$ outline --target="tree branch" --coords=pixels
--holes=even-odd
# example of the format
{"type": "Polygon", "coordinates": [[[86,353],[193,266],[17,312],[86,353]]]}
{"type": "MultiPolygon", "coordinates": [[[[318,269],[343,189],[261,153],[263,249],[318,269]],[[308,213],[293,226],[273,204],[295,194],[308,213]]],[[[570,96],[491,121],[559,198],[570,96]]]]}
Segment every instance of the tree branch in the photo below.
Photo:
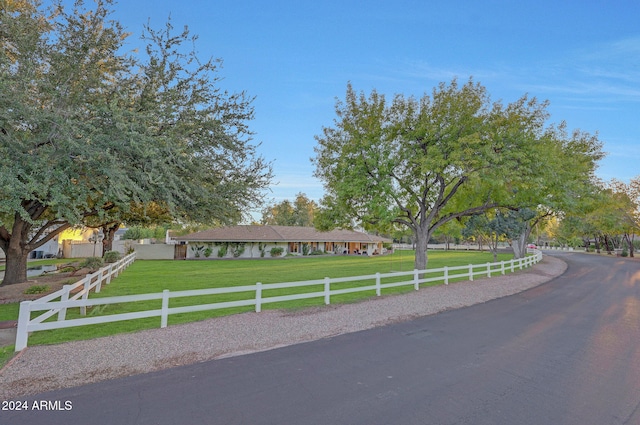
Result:
{"type": "Polygon", "coordinates": [[[481,206],[470,208],[466,210],[456,213],[452,213],[442,218],[432,225],[430,228],[431,231],[444,224],[454,219],[460,218],[477,214],[485,211],[492,208],[499,206],[497,203],[489,203],[487,202],[481,206]]]}

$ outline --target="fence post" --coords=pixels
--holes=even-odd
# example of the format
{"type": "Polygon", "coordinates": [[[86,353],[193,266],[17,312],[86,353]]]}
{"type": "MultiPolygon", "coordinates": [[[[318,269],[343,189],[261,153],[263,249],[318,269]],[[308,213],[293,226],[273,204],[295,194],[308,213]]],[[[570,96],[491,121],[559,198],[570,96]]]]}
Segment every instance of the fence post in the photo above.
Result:
{"type": "Polygon", "coordinates": [[[414,288],[416,291],[419,290],[419,279],[418,270],[416,269],[414,269],[414,288]]]}
{"type": "Polygon", "coordinates": [[[104,270],[100,269],[98,273],[98,280],[95,288],[95,293],[99,293],[100,292],[103,279],[104,275],[104,270]]]}
{"type": "MultiPolygon", "coordinates": [[[[83,288],[82,300],[86,300],[88,299],[89,289],[92,278],[91,274],[87,274],[85,277],[85,280],[83,288]]],[[[86,306],[82,306],[81,308],[80,306],[80,315],[85,317],[86,313],[86,306]]]]}
{"type": "Polygon", "coordinates": [[[169,295],[170,291],[166,289],[164,290],[163,290],[161,314],[161,328],[165,328],[167,327],[168,319],[168,315],[169,295]]]}
{"type": "Polygon", "coordinates": [[[330,279],[329,277],[325,277],[324,280],[324,290],[325,296],[324,294],[325,301],[325,305],[329,305],[330,303],[330,279]]]}
{"type": "Polygon", "coordinates": [[[376,294],[377,296],[381,296],[381,279],[380,274],[378,271],[376,274],[376,294]]]}
{"type": "Polygon", "coordinates": [[[487,277],[491,277],[491,263],[487,263],[487,277]]]}
{"type": "Polygon", "coordinates": [[[510,260],[511,264],[511,272],[514,273],[515,271],[515,259],[512,259],[510,260]]]}
{"type": "Polygon", "coordinates": [[[501,262],[501,274],[504,275],[505,275],[505,263],[503,259],[501,262]]]}
{"type": "Polygon", "coordinates": [[[473,275],[474,277],[473,270],[473,265],[471,264],[469,264],[469,277],[470,281],[473,281],[474,280],[473,275]]]}
{"type": "MultiPolygon", "coordinates": [[[[70,290],[69,289],[71,285],[64,285],[63,288],[63,293],[61,296],[61,300],[59,301],[63,302],[68,301],[69,297],[70,290]]],[[[67,309],[68,308],[64,307],[59,310],[58,317],[58,321],[64,321],[66,318],[66,313],[67,309]]]]}
{"type": "Polygon", "coordinates": [[[28,337],[28,326],[30,319],[30,305],[33,301],[22,301],[20,305],[17,328],[16,340],[15,345],[15,352],[20,351],[27,347],[28,337]]]}
{"type": "Polygon", "coordinates": [[[448,285],[448,266],[444,266],[444,281],[445,285],[448,285]]]}
{"type": "Polygon", "coordinates": [[[257,281],[256,285],[255,306],[255,312],[257,313],[261,312],[261,308],[262,290],[262,283],[257,281]]]}
{"type": "Polygon", "coordinates": [[[111,283],[111,278],[113,273],[113,269],[114,263],[111,263],[109,266],[106,282],[107,285],[111,283]]]}

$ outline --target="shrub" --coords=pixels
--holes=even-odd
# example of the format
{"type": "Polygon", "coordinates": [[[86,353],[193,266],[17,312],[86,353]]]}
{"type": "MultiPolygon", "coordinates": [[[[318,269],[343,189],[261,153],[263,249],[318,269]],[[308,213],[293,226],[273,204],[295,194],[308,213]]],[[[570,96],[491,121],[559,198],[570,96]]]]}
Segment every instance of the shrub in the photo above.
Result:
{"type": "Polygon", "coordinates": [[[135,240],[151,238],[154,236],[153,230],[145,228],[139,227],[134,226],[126,230],[121,239],[130,239],[135,240]]]}
{"type": "Polygon", "coordinates": [[[48,285],[35,285],[30,287],[24,291],[24,294],[40,294],[46,292],[50,289],[48,285]]]}
{"type": "Polygon", "coordinates": [[[206,258],[210,257],[213,251],[211,247],[207,246],[204,251],[203,253],[206,258]]]}
{"type": "Polygon", "coordinates": [[[202,252],[204,249],[204,245],[190,245],[191,248],[190,248],[193,253],[194,251],[194,255],[197,259],[198,258],[200,257],[202,252]]]}
{"type": "Polygon", "coordinates": [[[270,254],[272,257],[276,257],[281,256],[284,250],[282,247],[274,247],[270,249],[270,254]]]}
{"type": "Polygon", "coordinates": [[[323,255],[326,253],[322,250],[316,250],[312,251],[309,255],[323,255]]]}
{"type": "Polygon", "coordinates": [[[245,249],[245,244],[243,243],[238,243],[233,246],[232,251],[233,257],[237,258],[238,257],[239,257],[244,253],[245,249]]]}
{"type": "Polygon", "coordinates": [[[101,268],[104,264],[103,259],[99,257],[89,257],[85,259],[85,261],[79,266],[82,268],[87,268],[91,270],[92,272],[96,271],[101,268]]]}
{"type": "Polygon", "coordinates": [[[121,256],[119,252],[117,251],[108,251],[104,254],[103,259],[105,263],[114,263],[120,260],[121,256]]]}
{"type": "Polygon", "coordinates": [[[223,245],[222,244],[218,250],[217,255],[220,258],[222,258],[226,256],[228,249],[228,245],[226,244],[223,245]]]}
{"type": "Polygon", "coordinates": [[[621,253],[622,258],[623,257],[627,257],[629,255],[627,250],[625,249],[623,249],[621,253]]]}

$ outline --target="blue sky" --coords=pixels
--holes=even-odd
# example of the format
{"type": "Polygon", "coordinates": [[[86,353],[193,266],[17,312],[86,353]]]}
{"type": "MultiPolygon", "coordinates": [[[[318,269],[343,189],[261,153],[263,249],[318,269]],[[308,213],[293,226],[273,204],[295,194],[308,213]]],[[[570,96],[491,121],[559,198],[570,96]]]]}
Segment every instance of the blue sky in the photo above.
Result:
{"type": "Polygon", "coordinates": [[[134,33],[128,43],[134,47],[144,23],[149,19],[153,28],[162,26],[170,14],[175,27],[189,26],[192,33],[200,35],[196,46],[202,57],[215,57],[223,59],[223,87],[231,91],[243,91],[255,97],[255,120],[250,124],[263,156],[273,162],[275,177],[270,200],[293,199],[299,191],[317,200],[322,196],[322,184],[313,177],[314,136],[333,123],[335,99],[343,99],[349,80],[358,91],[421,96],[443,81],[448,83],[454,76],[465,82],[470,76],[485,86],[494,101],[512,102],[525,93],[550,102],[551,122],[567,121],[568,127],[598,134],[608,155],[600,164],[598,175],[605,180],[615,178],[625,181],[640,174],[640,2],[623,0],[609,1],[593,0],[483,1],[459,0],[437,1],[307,1],[123,0],[115,6],[115,17],[134,33]]]}

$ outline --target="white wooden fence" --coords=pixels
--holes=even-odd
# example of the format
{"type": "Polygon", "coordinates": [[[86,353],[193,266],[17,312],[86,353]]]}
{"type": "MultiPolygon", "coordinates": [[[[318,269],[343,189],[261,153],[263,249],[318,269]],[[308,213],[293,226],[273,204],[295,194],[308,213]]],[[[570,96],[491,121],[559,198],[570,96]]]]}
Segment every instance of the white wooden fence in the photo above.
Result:
{"type": "MultiPolygon", "coordinates": [[[[53,300],[60,299],[60,302],[73,302],[77,300],[86,301],[92,288],[99,294],[103,283],[109,284],[113,278],[117,276],[125,269],[134,262],[136,254],[133,253],[126,256],[117,262],[108,265],[91,274],[88,274],[77,282],[70,285],[65,285],[60,290],[33,301],[34,304],[50,304],[53,300]]],[[[28,332],[33,331],[32,327],[36,326],[56,314],[58,314],[58,322],[65,322],[67,307],[50,309],[36,318],[30,319],[30,312],[35,310],[27,308],[27,304],[33,303],[29,301],[21,302],[18,320],[16,340],[16,352],[19,345],[23,348],[27,345],[28,332]]],[[[86,307],[81,305],[80,310],[80,315],[86,315],[86,307]]]]}
{"type": "Polygon", "coordinates": [[[87,299],[88,289],[83,293],[81,300],[77,293],[72,299],[67,295],[57,294],[61,301],[51,301],[56,298],[55,293],[34,301],[25,301],[21,303],[19,316],[15,350],[19,351],[27,346],[29,332],[144,318],[153,317],[160,317],[160,328],[166,328],[169,314],[174,314],[246,306],[254,306],[256,312],[260,312],[264,304],[313,298],[324,298],[324,304],[329,304],[333,295],[375,290],[377,296],[381,295],[382,289],[412,285],[416,291],[421,283],[443,282],[446,286],[453,279],[461,278],[473,281],[476,276],[490,276],[528,267],[542,260],[542,253],[536,250],[533,255],[520,259],[482,264],[388,273],[338,278],[327,278],[315,280],[267,284],[257,283],[252,285],[194,290],[174,291],[165,290],[161,293],[156,293],[93,299],[87,299]],[[67,308],[79,308],[83,310],[91,306],[137,302],[151,300],[163,300],[160,309],[73,319],[66,319],[65,315],[67,308]],[[170,299],[244,292],[253,294],[250,298],[232,301],[177,307],[169,307],[170,299]],[[263,297],[263,292],[268,290],[314,286],[323,286],[321,291],[275,296],[263,297]],[[331,284],[370,281],[370,285],[333,289],[331,284]],[[406,276],[411,279],[398,282],[381,283],[383,279],[396,278],[406,276]],[[38,317],[30,318],[33,311],[47,311],[38,317]],[[58,321],[43,322],[48,318],[58,313],[58,321]]]}

